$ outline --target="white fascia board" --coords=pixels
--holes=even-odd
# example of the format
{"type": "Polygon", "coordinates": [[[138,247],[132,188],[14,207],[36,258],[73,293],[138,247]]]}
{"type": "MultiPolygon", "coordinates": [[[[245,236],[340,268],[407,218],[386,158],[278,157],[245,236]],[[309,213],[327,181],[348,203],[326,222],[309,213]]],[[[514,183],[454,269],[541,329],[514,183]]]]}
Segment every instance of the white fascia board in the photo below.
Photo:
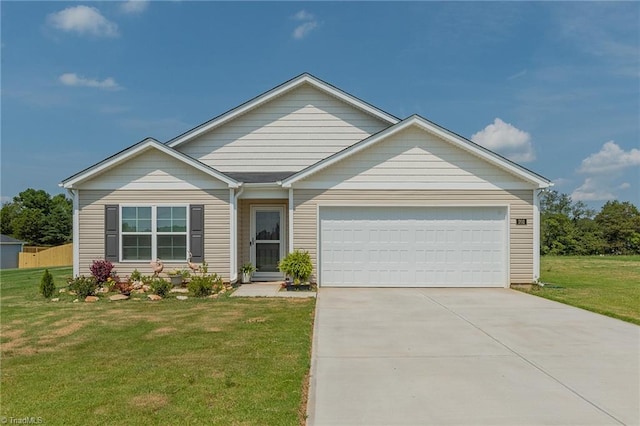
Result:
{"type": "Polygon", "coordinates": [[[460,148],[477,156],[494,165],[503,169],[540,188],[550,187],[550,182],[496,154],[473,144],[461,137],[443,129],[418,116],[414,115],[400,122],[329,157],[318,162],[282,181],[282,186],[289,189],[294,183],[303,179],[377,143],[405,129],[410,126],[414,125],[447,141],[460,148]]]}
{"type": "Polygon", "coordinates": [[[530,171],[525,169],[513,162],[487,149],[475,144],[424,119],[418,116],[413,116],[411,119],[411,124],[415,124],[425,130],[450,142],[456,146],[481,158],[527,181],[537,185],[538,188],[545,188],[550,186],[550,182],[530,171]]]}
{"type": "Polygon", "coordinates": [[[304,179],[354,154],[363,150],[381,140],[405,128],[404,122],[400,122],[400,123],[383,130],[378,133],[371,136],[346,148],[341,151],[310,166],[282,181],[281,183],[284,188],[291,188],[292,184],[296,182],[304,179]]]}
{"type": "Polygon", "coordinates": [[[295,78],[262,94],[251,100],[187,132],[168,142],[167,145],[174,148],[198,136],[224,124],[249,111],[256,108],[261,105],[266,103],[303,84],[307,83],[347,103],[391,124],[395,124],[401,120],[360,100],[308,74],[303,74],[295,78]]]}
{"type": "Polygon", "coordinates": [[[168,147],[151,138],[147,138],[138,144],[134,145],[107,159],[62,182],[60,186],[67,189],[75,188],[79,184],[98,175],[103,172],[108,170],[149,149],[156,149],[205,173],[225,183],[231,188],[237,188],[240,184],[231,178],[200,162],[168,147]]]}

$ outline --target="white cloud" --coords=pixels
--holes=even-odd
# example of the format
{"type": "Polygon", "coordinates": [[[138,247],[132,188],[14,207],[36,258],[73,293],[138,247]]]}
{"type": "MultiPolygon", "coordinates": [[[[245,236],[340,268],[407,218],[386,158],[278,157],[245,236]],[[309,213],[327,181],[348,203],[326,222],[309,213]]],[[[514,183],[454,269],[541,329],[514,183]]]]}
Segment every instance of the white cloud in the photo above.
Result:
{"type": "Polygon", "coordinates": [[[296,13],[293,17],[293,19],[301,21],[305,21],[314,20],[314,15],[304,10],[300,10],[300,11],[296,13]]]}
{"type": "Polygon", "coordinates": [[[520,162],[529,162],[535,160],[535,153],[532,146],[531,137],[529,133],[518,129],[512,125],[503,121],[499,118],[496,118],[493,123],[476,133],[472,135],[471,139],[475,142],[489,149],[497,152],[513,161],[520,162]]]}
{"type": "Polygon", "coordinates": [[[616,199],[618,191],[624,191],[631,187],[630,183],[626,182],[619,183],[621,178],[623,178],[624,170],[628,168],[640,166],[640,150],[634,148],[628,151],[624,150],[613,141],[607,141],[598,152],[590,155],[583,160],[577,172],[586,175],[584,183],[574,191],[571,195],[574,200],[583,201],[602,201],[616,199]]]}
{"type": "Polygon", "coordinates": [[[299,40],[304,38],[312,31],[318,27],[318,22],[314,15],[304,10],[301,10],[294,15],[293,15],[292,19],[302,22],[293,30],[292,37],[299,40]]]}
{"type": "Polygon", "coordinates": [[[124,2],[120,4],[120,9],[123,13],[130,14],[136,14],[144,12],[148,8],[149,4],[149,0],[129,0],[124,2]]]}
{"type": "Polygon", "coordinates": [[[116,23],[110,21],[103,16],[97,8],[81,5],[67,8],[61,11],[48,15],[47,19],[49,24],[55,28],[67,32],[74,32],[80,34],[88,34],[96,36],[114,37],[118,36],[118,27],[116,23]]]}
{"type": "Polygon", "coordinates": [[[611,192],[607,182],[589,177],[585,179],[584,184],[574,190],[571,196],[572,200],[577,201],[600,201],[611,200],[616,198],[615,194],[611,192]]]}
{"type": "Polygon", "coordinates": [[[628,167],[640,166],[640,150],[634,148],[628,151],[624,151],[613,141],[609,141],[604,144],[599,152],[590,155],[582,161],[580,168],[577,170],[581,173],[590,174],[599,174],[616,172],[628,167]]]}
{"type": "Polygon", "coordinates": [[[85,78],[74,73],[66,73],[59,76],[59,81],[63,84],[67,86],[90,87],[108,90],[117,90],[121,88],[118,84],[113,78],[109,77],[101,81],[99,80],[85,78]]]}

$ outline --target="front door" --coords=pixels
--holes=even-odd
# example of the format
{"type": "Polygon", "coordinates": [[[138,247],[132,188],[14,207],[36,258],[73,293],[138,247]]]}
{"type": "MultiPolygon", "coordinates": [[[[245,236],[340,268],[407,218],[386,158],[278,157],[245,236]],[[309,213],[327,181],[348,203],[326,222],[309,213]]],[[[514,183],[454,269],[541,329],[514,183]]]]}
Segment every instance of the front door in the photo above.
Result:
{"type": "Polygon", "coordinates": [[[251,207],[251,236],[250,247],[251,245],[250,259],[257,269],[254,275],[254,279],[259,280],[279,280],[283,278],[283,274],[278,269],[278,263],[284,254],[284,239],[283,235],[284,227],[283,219],[284,215],[284,207],[280,206],[260,206],[256,205],[251,207]]]}

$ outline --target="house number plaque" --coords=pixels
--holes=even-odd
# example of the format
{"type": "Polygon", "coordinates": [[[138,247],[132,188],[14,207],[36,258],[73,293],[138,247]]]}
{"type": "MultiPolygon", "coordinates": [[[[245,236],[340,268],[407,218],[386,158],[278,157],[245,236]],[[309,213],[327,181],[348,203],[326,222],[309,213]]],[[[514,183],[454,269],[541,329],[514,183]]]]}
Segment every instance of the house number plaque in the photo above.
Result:
{"type": "Polygon", "coordinates": [[[516,225],[527,225],[527,220],[526,218],[524,219],[516,219],[516,225]]]}

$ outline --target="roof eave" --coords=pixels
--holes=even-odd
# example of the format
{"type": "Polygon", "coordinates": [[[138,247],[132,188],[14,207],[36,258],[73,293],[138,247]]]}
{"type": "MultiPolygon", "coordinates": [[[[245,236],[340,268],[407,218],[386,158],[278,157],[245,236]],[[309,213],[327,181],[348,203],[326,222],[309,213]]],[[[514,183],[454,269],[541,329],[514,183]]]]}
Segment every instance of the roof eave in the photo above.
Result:
{"type": "Polygon", "coordinates": [[[392,125],[398,123],[400,119],[354,96],[349,94],[326,82],[308,73],[304,73],[260,95],[204,123],[199,125],[169,141],[165,144],[173,148],[183,144],[202,134],[222,125],[227,122],[279,96],[303,84],[307,83],[336,97],[392,125]]]}
{"type": "Polygon", "coordinates": [[[143,152],[149,149],[156,149],[205,173],[227,184],[229,188],[238,188],[240,183],[218,171],[198,161],[163,144],[152,138],[147,138],[142,141],[130,147],[125,149],[114,155],[62,181],[59,185],[65,189],[77,189],[78,185],[114,167],[130,158],[143,152]]]}
{"type": "Polygon", "coordinates": [[[406,119],[375,134],[345,149],[310,166],[282,181],[283,188],[291,188],[294,183],[304,179],[382,140],[412,125],[417,125],[427,132],[433,133],[463,149],[486,160],[493,164],[542,189],[551,186],[551,182],[545,178],[467,139],[435,124],[417,115],[412,115],[406,119]]]}

